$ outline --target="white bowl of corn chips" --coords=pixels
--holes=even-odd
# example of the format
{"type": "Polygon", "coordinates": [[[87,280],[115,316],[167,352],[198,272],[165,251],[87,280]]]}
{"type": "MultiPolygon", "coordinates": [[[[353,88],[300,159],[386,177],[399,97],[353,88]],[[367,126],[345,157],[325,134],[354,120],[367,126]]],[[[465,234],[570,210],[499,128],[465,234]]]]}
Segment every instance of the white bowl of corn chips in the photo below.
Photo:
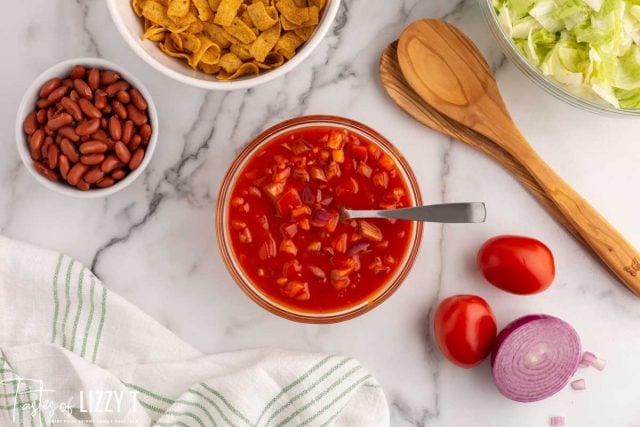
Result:
{"type": "Polygon", "coordinates": [[[318,45],[330,29],[339,8],[340,0],[107,0],[108,7],[118,30],[134,51],[149,64],[169,77],[186,84],[212,90],[231,90],[251,88],[272,80],[287,73],[304,61],[318,45]]]}

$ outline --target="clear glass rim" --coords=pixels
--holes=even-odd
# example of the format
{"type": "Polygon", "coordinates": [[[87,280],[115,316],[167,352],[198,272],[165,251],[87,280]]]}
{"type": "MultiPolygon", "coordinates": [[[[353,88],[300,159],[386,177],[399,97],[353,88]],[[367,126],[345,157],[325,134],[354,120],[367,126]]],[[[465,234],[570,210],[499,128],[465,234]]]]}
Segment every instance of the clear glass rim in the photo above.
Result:
{"type": "Polygon", "coordinates": [[[579,96],[557,82],[542,74],[539,69],[530,63],[524,58],[515,45],[510,37],[505,33],[498,20],[498,16],[492,4],[492,0],[479,0],[480,7],[490,29],[492,34],[505,54],[515,65],[518,69],[526,75],[539,86],[555,97],[573,106],[589,112],[620,118],[635,118],[640,116],[640,109],[618,109],[603,103],[599,103],[579,96]]]}
{"type": "Polygon", "coordinates": [[[411,270],[416,260],[422,238],[423,227],[422,223],[416,222],[412,228],[408,249],[404,256],[402,263],[384,287],[366,301],[341,311],[321,313],[305,312],[283,305],[267,297],[253,285],[237,261],[229,237],[228,223],[229,201],[230,195],[238,175],[255,151],[276,137],[296,129],[319,126],[332,126],[346,128],[371,140],[394,158],[409,188],[413,204],[422,205],[422,198],[416,177],[408,163],[395,146],[376,131],[363,124],[353,120],[336,116],[320,115],[313,115],[291,119],[278,124],[264,131],[249,143],[236,158],[227,171],[220,188],[216,212],[216,221],[217,241],[225,266],[238,286],[256,303],[270,312],[286,319],[304,323],[336,323],[357,317],[375,308],[387,299],[397,290],[411,270]]]}

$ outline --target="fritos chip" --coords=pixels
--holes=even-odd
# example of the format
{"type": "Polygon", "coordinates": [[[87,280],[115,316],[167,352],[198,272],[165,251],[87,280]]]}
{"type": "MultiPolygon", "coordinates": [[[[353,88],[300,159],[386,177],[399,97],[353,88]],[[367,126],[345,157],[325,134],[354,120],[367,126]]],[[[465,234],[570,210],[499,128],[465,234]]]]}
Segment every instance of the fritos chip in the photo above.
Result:
{"type": "Polygon", "coordinates": [[[273,26],[278,22],[276,9],[272,7],[267,8],[263,2],[257,2],[252,4],[247,7],[247,11],[255,27],[260,31],[265,31],[273,26]]]}
{"type": "Polygon", "coordinates": [[[280,38],[281,28],[280,24],[276,24],[260,34],[260,35],[254,42],[249,50],[250,53],[257,62],[262,63],[274,47],[280,38]]]}
{"type": "Polygon", "coordinates": [[[238,10],[243,3],[243,0],[222,0],[218,6],[216,15],[214,19],[214,23],[223,26],[230,26],[237,14],[238,10]]]}
{"type": "Polygon", "coordinates": [[[131,0],[131,8],[142,20],[143,25],[142,38],[158,43],[160,50],[169,56],[183,60],[191,67],[222,80],[230,80],[244,76],[257,75],[262,71],[279,67],[294,56],[301,45],[312,37],[328,0],[131,0]]]}
{"type": "Polygon", "coordinates": [[[167,12],[167,16],[171,18],[183,18],[189,13],[190,7],[190,0],[169,0],[167,12]]]}
{"type": "Polygon", "coordinates": [[[233,20],[231,25],[224,28],[230,34],[236,38],[241,42],[246,44],[254,42],[257,38],[255,32],[240,19],[236,17],[233,20]]]}

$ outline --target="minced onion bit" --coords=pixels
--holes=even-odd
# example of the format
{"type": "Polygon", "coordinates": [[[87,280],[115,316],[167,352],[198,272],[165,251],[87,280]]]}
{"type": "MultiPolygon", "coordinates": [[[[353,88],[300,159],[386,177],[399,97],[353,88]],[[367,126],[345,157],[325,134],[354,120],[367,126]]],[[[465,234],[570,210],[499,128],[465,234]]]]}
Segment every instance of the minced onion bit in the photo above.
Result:
{"type": "Polygon", "coordinates": [[[540,69],[543,75],[551,77],[579,96],[596,100],[602,100],[617,108],[633,109],[640,108],[640,4],[634,0],[492,0],[501,26],[525,58],[532,64],[540,69]]]}
{"type": "Polygon", "coordinates": [[[603,371],[606,365],[606,361],[597,357],[596,355],[588,351],[583,353],[579,366],[584,368],[589,367],[593,367],[599,370],[599,371],[603,371]]]}
{"type": "Polygon", "coordinates": [[[584,379],[577,379],[579,380],[575,380],[570,383],[572,389],[577,390],[585,390],[586,388],[586,383],[584,379]]]}
{"type": "Polygon", "coordinates": [[[564,427],[565,425],[565,417],[561,416],[552,416],[550,420],[550,423],[552,427],[564,427]]]}
{"type": "Polygon", "coordinates": [[[499,391],[509,399],[520,402],[534,402],[550,397],[565,387],[576,371],[581,358],[580,339],[575,329],[561,319],[546,315],[528,315],[511,322],[497,337],[491,360],[493,379],[499,391]]]}

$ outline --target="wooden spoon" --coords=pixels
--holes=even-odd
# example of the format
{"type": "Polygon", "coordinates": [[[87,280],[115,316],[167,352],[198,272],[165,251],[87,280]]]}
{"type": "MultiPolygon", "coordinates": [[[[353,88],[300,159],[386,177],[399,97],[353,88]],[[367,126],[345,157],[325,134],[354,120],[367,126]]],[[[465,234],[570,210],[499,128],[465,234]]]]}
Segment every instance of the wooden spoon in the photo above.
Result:
{"type": "Polygon", "coordinates": [[[440,113],[488,138],[507,152],[529,172],[573,227],[623,284],[636,294],[640,296],[640,255],[634,247],[590,205],[543,161],[520,133],[507,110],[489,66],[476,46],[456,27],[439,20],[422,20],[410,25],[403,33],[398,44],[398,56],[401,69],[406,80],[418,95],[440,113]]]}
{"type": "Polygon", "coordinates": [[[510,154],[487,138],[463,126],[438,112],[415,93],[405,80],[398,63],[397,50],[398,41],[395,41],[384,50],[380,60],[379,69],[382,84],[387,93],[399,107],[419,122],[428,127],[447,136],[461,141],[479,150],[494,159],[518,179],[536,198],[553,217],[564,227],[581,243],[589,247],[532,176],[510,154]]]}

